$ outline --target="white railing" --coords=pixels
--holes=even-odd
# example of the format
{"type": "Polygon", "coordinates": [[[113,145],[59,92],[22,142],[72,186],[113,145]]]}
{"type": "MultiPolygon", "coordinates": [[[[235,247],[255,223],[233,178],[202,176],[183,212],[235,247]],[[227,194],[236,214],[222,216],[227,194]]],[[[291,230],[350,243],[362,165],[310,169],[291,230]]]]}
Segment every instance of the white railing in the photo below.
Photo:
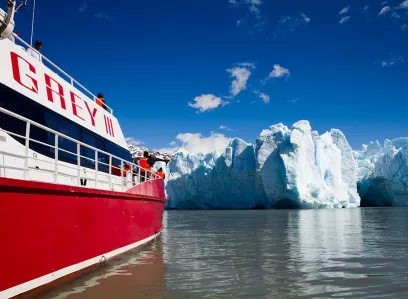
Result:
{"type": "Polygon", "coordinates": [[[22,172],[22,179],[29,180],[41,181],[41,177],[37,176],[32,176],[32,172],[38,172],[47,173],[53,175],[52,183],[69,185],[82,186],[87,185],[87,181],[91,181],[96,189],[125,191],[139,184],[150,180],[161,179],[158,175],[131,162],[94,147],[88,145],[12,112],[0,107],[0,114],[8,115],[25,123],[25,136],[0,128],[0,133],[4,132],[16,139],[24,140],[24,154],[18,153],[15,149],[4,151],[1,146],[4,140],[0,140],[0,157],[3,156],[0,161],[0,176],[8,177],[5,170],[9,169],[22,172]],[[49,134],[53,134],[54,145],[48,144],[30,137],[30,133],[34,127],[43,130],[49,134]],[[37,158],[42,153],[36,153],[30,149],[30,145],[35,143],[54,150],[54,157],[46,156],[43,158],[37,158]],[[72,152],[59,147],[59,143],[63,140],[68,140],[76,145],[76,151],[72,152]],[[75,158],[76,164],[60,160],[59,155],[65,153],[75,158]],[[30,167],[30,158],[41,163],[42,167],[30,167]],[[83,149],[87,149],[94,152],[91,157],[82,155],[83,149]],[[60,177],[68,177],[72,183],[61,183],[60,177]],[[23,159],[23,167],[18,166],[13,159],[23,159]],[[93,164],[93,168],[81,165],[81,161],[88,161],[88,165],[93,164]],[[11,158],[9,163],[7,163],[5,157],[11,158]],[[105,159],[99,158],[105,154],[105,159]],[[113,160],[120,163],[120,165],[114,163],[113,160]],[[105,171],[98,169],[103,167],[105,171]],[[45,166],[51,164],[51,167],[45,166]]]}
{"type": "MultiPolygon", "coordinates": [[[[31,49],[37,53],[38,53],[40,57],[40,61],[44,61],[48,64],[47,65],[51,67],[59,73],[65,76],[67,80],[73,87],[77,88],[88,96],[89,96],[95,101],[97,100],[97,96],[96,96],[90,91],[82,85],[67,73],[60,68],[50,60],[27,43],[17,35],[14,32],[13,35],[16,41],[20,42],[22,44],[26,47],[31,49]]],[[[105,104],[106,105],[106,109],[109,113],[113,115],[113,109],[107,105],[105,104]]]]}

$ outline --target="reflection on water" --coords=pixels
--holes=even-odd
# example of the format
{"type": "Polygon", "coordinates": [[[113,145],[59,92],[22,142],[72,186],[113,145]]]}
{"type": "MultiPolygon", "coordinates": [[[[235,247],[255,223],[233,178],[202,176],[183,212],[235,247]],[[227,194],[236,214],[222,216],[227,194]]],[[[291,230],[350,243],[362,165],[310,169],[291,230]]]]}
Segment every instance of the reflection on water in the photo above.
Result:
{"type": "Polygon", "coordinates": [[[43,298],[243,298],[408,298],[408,208],[380,209],[303,210],[249,211],[172,211],[165,213],[164,222],[166,227],[160,240],[138,252],[132,252],[109,264],[103,268],[50,293],[43,298]]]}
{"type": "Polygon", "coordinates": [[[66,285],[47,294],[41,298],[46,298],[63,299],[67,298],[88,299],[93,298],[104,299],[119,298],[123,299],[154,298],[162,298],[167,293],[165,287],[165,266],[163,261],[162,242],[156,241],[147,247],[140,250],[135,250],[119,257],[103,266],[99,269],[88,274],[66,285]]]}

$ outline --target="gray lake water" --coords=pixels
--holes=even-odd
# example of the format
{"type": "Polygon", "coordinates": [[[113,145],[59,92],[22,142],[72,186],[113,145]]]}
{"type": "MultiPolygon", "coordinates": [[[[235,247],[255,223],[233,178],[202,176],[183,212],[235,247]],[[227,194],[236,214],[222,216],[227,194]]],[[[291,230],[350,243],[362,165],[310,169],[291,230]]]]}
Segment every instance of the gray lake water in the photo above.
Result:
{"type": "Polygon", "coordinates": [[[408,298],[408,208],[391,208],[375,209],[316,210],[198,211],[167,211],[164,217],[165,229],[161,238],[140,250],[135,250],[112,261],[103,267],[41,297],[45,299],[56,298],[82,299],[87,298],[175,298],[179,299],[188,298],[408,298]]]}

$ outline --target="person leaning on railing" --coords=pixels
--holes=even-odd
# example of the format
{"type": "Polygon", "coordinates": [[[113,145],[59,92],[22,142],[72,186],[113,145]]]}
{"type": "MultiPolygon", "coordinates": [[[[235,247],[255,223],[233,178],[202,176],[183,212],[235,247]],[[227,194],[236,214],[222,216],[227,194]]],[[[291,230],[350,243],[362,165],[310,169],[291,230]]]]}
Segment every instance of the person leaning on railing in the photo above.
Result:
{"type": "Polygon", "coordinates": [[[35,50],[31,49],[33,48],[28,48],[27,51],[27,53],[31,55],[32,57],[40,62],[42,61],[41,56],[39,53],[41,51],[42,47],[42,42],[38,40],[37,40],[34,45],[35,50]]]}
{"type": "Polygon", "coordinates": [[[156,172],[156,176],[157,175],[162,179],[164,180],[165,178],[165,173],[164,173],[162,168],[158,168],[160,169],[156,172]]]}
{"type": "Polygon", "coordinates": [[[145,151],[142,158],[139,160],[140,172],[141,178],[141,182],[144,182],[148,180],[150,176],[150,172],[154,163],[154,161],[149,157],[149,153],[146,151],[145,151]]]}
{"type": "Polygon", "coordinates": [[[97,98],[95,100],[96,103],[100,106],[106,110],[107,110],[107,107],[106,102],[104,98],[104,95],[102,93],[98,93],[97,98]]]}
{"type": "Polygon", "coordinates": [[[129,170],[131,170],[132,166],[129,164],[125,164],[125,167],[122,173],[123,176],[126,177],[129,170]]]}

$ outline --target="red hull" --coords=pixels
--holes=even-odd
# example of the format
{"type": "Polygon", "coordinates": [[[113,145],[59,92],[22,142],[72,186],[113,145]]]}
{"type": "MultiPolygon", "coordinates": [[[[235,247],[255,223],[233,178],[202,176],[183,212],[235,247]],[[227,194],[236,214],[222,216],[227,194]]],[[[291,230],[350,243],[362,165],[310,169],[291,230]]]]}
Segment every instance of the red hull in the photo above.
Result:
{"type": "Polygon", "coordinates": [[[0,274],[0,298],[7,298],[33,289],[96,264],[140,245],[150,240],[161,230],[165,199],[163,181],[159,180],[150,181],[137,186],[127,193],[122,193],[91,189],[16,180],[0,178],[0,253],[2,257],[2,270],[0,274]]]}

